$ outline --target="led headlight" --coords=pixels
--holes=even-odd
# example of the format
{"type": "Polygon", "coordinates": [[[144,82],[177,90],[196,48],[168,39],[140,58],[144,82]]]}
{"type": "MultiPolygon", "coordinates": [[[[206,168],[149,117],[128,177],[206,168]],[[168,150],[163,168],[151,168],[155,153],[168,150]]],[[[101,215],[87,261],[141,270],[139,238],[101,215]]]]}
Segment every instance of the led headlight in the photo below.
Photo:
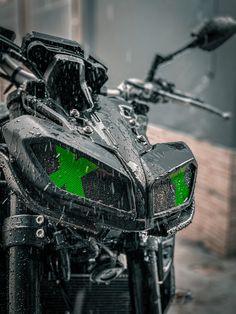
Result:
{"type": "Polygon", "coordinates": [[[55,142],[46,144],[38,143],[31,146],[37,158],[49,177],[50,183],[59,189],[78,197],[88,199],[109,206],[126,211],[130,211],[130,203],[128,190],[130,182],[124,175],[103,163],[88,156],[81,152],[73,150],[55,142]]]}
{"type": "Polygon", "coordinates": [[[154,182],[152,189],[152,206],[154,215],[160,215],[167,211],[177,208],[185,204],[187,204],[191,195],[194,179],[195,168],[193,164],[189,164],[179,168],[173,172],[161,179],[154,182]]]}

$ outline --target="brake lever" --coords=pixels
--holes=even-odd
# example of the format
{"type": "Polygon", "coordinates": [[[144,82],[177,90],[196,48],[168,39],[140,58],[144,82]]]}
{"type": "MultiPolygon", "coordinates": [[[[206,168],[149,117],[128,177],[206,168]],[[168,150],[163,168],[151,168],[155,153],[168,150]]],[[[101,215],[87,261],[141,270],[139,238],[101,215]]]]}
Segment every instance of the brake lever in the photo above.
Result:
{"type": "Polygon", "coordinates": [[[178,91],[172,92],[171,93],[166,91],[160,90],[158,92],[160,96],[162,96],[164,99],[167,98],[170,100],[174,100],[174,101],[194,106],[195,107],[202,109],[217,115],[226,120],[229,120],[232,116],[233,115],[229,112],[226,112],[222,111],[215,107],[210,105],[199,99],[188,96],[189,95],[179,93],[178,91]]]}
{"type": "MultiPolygon", "coordinates": [[[[157,88],[154,92],[155,93],[159,96],[161,96],[165,101],[167,97],[169,100],[174,100],[183,104],[183,103],[194,106],[198,108],[202,109],[217,115],[226,120],[229,120],[232,116],[233,115],[229,112],[225,112],[211,105],[206,103],[200,99],[192,97],[187,94],[182,93],[177,90],[175,90],[175,88],[174,84],[168,82],[160,79],[156,81],[157,85],[161,88],[157,88]]],[[[135,88],[141,88],[144,90],[150,90],[150,92],[153,87],[153,85],[154,84],[146,82],[142,88],[140,85],[136,84],[135,88]]],[[[128,81],[129,85],[131,82],[128,81]]]]}

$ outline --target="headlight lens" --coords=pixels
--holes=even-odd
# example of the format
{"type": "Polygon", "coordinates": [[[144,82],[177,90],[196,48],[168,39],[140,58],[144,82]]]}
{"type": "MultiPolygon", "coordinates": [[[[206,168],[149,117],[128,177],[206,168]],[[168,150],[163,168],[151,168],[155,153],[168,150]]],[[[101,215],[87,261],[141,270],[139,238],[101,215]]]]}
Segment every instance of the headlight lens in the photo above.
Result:
{"type": "Polygon", "coordinates": [[[153,185],[152,196],[152,202],[153,210],[154,214],[160,214],[165,211],[173,209],[187,203],[191,194],[192,188],[193,187],[195,167],[191,164],[181,167],[167,177],[160,180],[155,181],[153,185]]]}
{"type": "Polygon", "coordinates": [[[127,211],[131,209],[128,191],[130,187],[130,183],[127,177],[103,163],[88,156],[87,156],[81,152],[75,151],[60,144],[51,142],[47,144],[41,143],[31,145],[37,159],[45,170],[49,177],[51,182],[58,188],[81,198],[86,198],[104,205],[127,211]]]}

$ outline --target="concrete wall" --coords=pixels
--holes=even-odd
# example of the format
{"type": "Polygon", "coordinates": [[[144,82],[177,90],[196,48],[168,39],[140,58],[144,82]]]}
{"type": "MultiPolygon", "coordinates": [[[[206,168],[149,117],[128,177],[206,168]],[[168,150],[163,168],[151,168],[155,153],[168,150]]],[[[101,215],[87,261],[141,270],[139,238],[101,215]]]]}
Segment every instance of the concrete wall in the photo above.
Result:
{"type": "MultiPolygon", "coordinates": [[[[217,15],[230,15],[236,18],[236,1],[232,0],[225,1],[221,0],[182,0],[178,1],[168,0],[83,0],[86,11],[84,15],[84,42],[109,66],[109,86],[115,86],[124,79],[131,77],[137,77],[144,78],[155,52],[166,53],[173,51],[189,40],[189,35],[192,29],[205,19],[217,15]],[[89,33],[85,30],[89,28],[89,33]]],[[[197,50],[180,57],[171,64],[166,66],[160,71],[160,75],[174,82],[181,89],[202,97],[208,102],[223,110],[230,111],[236,114],[235,94],[236,66],[235,58],[236,52],[236,36],[212,54],[197,50]]],[[[226,147],[236,147],[236,137],[235,118],[229,122],[225,122],[219,118],[203,111],[193,108],[189,109],[175,104],[165,104],[151,107],[150,122],[174,129],[189,133],[196,137],[206,139],[226,147]]]]}
{"type": "Polygon", "coordinates": [[[54,35],[68,38],[72,38],[72,30],[73,26],[72,15],[73,10],[72,9],[74,2],[80,2],[77,0],[49,0],[51,1],[43,0],[12,0],[4,1],[0,1],[0,25],[6,27],[15,31],[17,35],[17,43],[20,44],[22,36],[27,32],[35,31],[42,32],[54,35]]]}

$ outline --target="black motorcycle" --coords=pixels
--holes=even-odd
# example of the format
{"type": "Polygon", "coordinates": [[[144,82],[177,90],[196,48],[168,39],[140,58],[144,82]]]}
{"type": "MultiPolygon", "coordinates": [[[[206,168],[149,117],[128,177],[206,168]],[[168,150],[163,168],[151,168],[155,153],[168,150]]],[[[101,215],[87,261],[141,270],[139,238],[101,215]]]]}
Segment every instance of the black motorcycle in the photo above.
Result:
{"type": "Polygon", "coordinates": [[[189,44],[167,56],[156,55],[146,80],[127,79],[117,89],[111,90],[103,88],[107,78],[107,68],[92,56],[86,56],[81,46],[76,42],[35,32],[24,36],[21,47],[14,43],[15,33],[4,28],[0,28],[0,77],[10,82],[7,92],[15,85],[16,89],[8,94],[6,105],[1,105],[0,126],[0,295],[0,313],[16,314],[75,313],[113,313],[160,314],[166,312],[175,293],[174,268],[174,234],[188,225],[192,220],[194,213],[194,190],[196,179],[197,163],[189,147],[183,141],[151,145],[146,135],[148,104],[172,100],[193,105],[213,112],[226,118],[230,116],[197,99],[176,90],[173,84],[155,77],[158,66],[173,59],[176,55],[188,49],[197,47],[209,51],[218,47],[236,31],[236,22],[229,18],[217,18],[204,25],[189,44]]]}

